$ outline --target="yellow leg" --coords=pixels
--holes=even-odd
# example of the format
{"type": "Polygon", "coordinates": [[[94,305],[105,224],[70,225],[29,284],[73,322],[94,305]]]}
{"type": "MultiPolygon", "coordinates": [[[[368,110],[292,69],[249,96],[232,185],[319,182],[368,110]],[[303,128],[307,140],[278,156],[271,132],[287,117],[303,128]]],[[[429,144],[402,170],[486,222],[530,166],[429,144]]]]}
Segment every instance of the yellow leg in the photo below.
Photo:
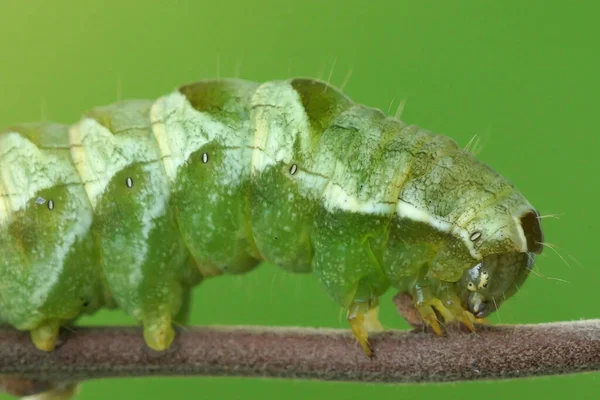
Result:
{"type": "Polygon", "coordinates": [[[445,325],[454,321],[459,322],[466,326],[471,332],[476,332],[475,324],[482,324],[487,323],[487,320],[477,318],[471,313],[462,307],[456,294],[453,292],[454,288],[451,283],[446,285],[442,284],[438,290],[438,296],[433,295],[429,288],[416,285],[413,291],[413,299],[415,307],[419,312],[423,320],[426,324],[430,326],[437,335],[442,335],[443,333],[438,316],[441,316],[445,325]]]}
{"type": "Polygon", "coordinates": [[[352,303],[348,309],[348,314],[347,319],[353,334],[367,356],[372,357],[373,353],[368,341],[368,333],[365,322],[365,315],[368,310],[368,304],[364,303],[352,303]]]}
{"type": "Polygon", "coordinates": [[[163,351],[169,348],[175,336],[175,332],[172,326],[170,315],[163,315],[155,318],[150,318],[144,321],[143,320],[144,330],[144,338],[147,345],[152,349],[158,351],[163,351]]]}
{"type": "Polygon", "coordinates": [[[419,304],[415,306],[420,313],[423,320],[438,336],[442,336],[443,332],[442,328],[435,312],[433,308],[429,302],[424,304],[419,304]]]}
{"type": "Polygon", "coordinates": [[[45,321],[45,322],[36,328],[30,331],[30,334],[32,341],[37,348],[43,351],[49,352],[53,350],[56,346],[59,334],[60,326],[60,322],[56,320],[45,321]]]}
{"type": "MultiPolygon", "coordinates": [[[[443,336],[443,331],[435,311],[434,312],[433,303],[434,297],[429,288],[418,285],[414,286],[412,294],[414,304],[422,319],[425,323],[428,326],[439,336],[443,336]]],[[[446,311],[441,311],[442,317],[443,317],[446,311]]]]}
{"type": "Polygon", "coordinates": [[[378,316],[379,306],[375,306],[368,310],[365,317],[365,325],[368,332],[382,332],[384,329],[379,320],[378,316]]]}
{"type": "Polygon", "coordinates": [[[487,319],[483,318],[477,318],[470,312],[462,307],[460,303],[460,300],[454,291],[454,286],[451,284],[445,284],[440,287],[439,294],[439,299],[436,299],[439,306],[447,309],[453,318],[449,319],[448,322],[455,320],[466,326],[471,332],[475,332],[475,324],[487,324],[487,319]]]}
{"type": "MultiPolygon", "coordinates": [[[[45,322],[37,328],[30,331],[32,341],[37,348],[44,351],[49,352],[55,349],[58,339],[61,323],[57,320],[44,321],[45,322]]],[[[44,390],[48,389],[48,385],[51,389],[46,391],[22,397],[22,399],[31,400],[69,400],[74,399],[79,390],[79,386],[77,383],[61,384],[56,384],[50,381],[44,390]]],[[[26,382],[26,380],[21,380],[20,378],[16,378],[15,382],[26,382]]]]}

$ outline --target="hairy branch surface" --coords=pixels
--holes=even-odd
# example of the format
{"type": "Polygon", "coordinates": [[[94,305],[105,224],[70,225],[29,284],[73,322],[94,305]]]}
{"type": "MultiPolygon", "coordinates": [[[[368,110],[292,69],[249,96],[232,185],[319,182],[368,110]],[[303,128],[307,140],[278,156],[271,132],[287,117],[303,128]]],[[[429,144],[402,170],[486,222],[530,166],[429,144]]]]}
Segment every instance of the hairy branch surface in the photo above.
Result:
{"type": "Polygon", "coordinates": [[[61,343],[55,351],[47,353],[38,350],[31,344],[28,334],[10,329],[0,329],[0,375],[24,378],[39,385],[44,382],[69,382],[111,377],[154,376],[233,376],[291,378],[391,383],[452,381],[513,378],[600,370],[600,319],[546,324],[483,327],[475,334],[469,334],[457,329],[450,329],[447,337],[438,337],[426,332],[390,331],[372,335],[371,344],[376,353],[372,359],[367,358],[347,330],[244,327],[200,327],[180,329],[171,349],[160,353],[149,350],[144,343],[140,329],[125,327],[78,328],[62,332],[61,343]]]}

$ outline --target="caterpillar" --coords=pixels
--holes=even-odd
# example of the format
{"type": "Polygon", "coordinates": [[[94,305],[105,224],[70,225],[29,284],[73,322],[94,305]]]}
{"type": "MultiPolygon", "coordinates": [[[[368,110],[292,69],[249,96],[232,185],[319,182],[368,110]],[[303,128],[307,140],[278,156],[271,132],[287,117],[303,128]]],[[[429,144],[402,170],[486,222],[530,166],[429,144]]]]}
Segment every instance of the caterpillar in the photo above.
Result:
{"type": "Polygon", "coordinates": [[[45,352],[54,349],[60,327],[102,307],[120,307],[142,325],[145,340],[150,349],[167,350],[174,337],[173,323],[186,321],[192,288],[204,279],[223,274],[243,274],[265,260],[293,273],[312,273],[334,301],[346,310],[350,329],[367,356],[372,354],[367,332],[380,329],[377,314],[380,296],[391,288],[410,294],[425,325],[441,336],[444,323],[456,321],[475,331],[475,325],[518,290],[542,249],[543,236],[538,213],[512,183],[445,136],[438,135],[354,102],[327,82],[298,78],[260,83],[238,80],[207,80],[189,84],[157,100],[130,100],[91,109],[76,124],[32,123],[11,127],[0,133],[0,321],[30,333],[34,345],[45,352]]]}

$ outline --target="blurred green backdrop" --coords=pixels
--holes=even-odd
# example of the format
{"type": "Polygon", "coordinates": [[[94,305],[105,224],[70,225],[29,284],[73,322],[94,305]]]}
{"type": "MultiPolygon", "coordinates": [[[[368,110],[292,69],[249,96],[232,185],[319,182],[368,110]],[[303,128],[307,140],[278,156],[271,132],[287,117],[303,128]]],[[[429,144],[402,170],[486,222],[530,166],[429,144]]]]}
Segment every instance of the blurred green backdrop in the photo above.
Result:
{"type": "MultiPolygon", "coordinates": [[[[276,1],[84,1],[2,0],[0,4],[0,125],[43,119],[64,122],[76,121],[85,109],[124,98],[157,97],[183,83],[213,76],[235,76],[262,81],[298,75],[320,77],[340,85],[351,71],[345,90],[355,101],[394,112],[401,98],[407,99],[403,120],[450,136],[465,145],[476,132],[484,137],[481,158],[513,181],[542,213],[560,216],[543,220],[547,241],[556,245],[563,259],[548,249],[537,263],[538,276],[532,276],[521,292],[491,319],[496,323],[528,323],[598,317],[600,275],[596,260],[600,160],[597,124],[600,77],[598,5],[592,2],[504,1],[276,1]]],[[[80,399],[182,398],[223,399],[330,399],[334,398],[409,399],[480,397],[488,399],[571,398],[598,398],[599,374],[494,382],[397,386],[228,378],[144,379],[105,380],[85,384],[80,399]]],[[[310,276],[287,275],[269,264],[245,276],[211,279],[196,290],[192,324],[243,324],[347,327],[339,310],[310,276]]],[[[407,327],[392,307],[390,294],[383,299],[382,322],[391,329],[407,327]]],[[[82,322],[89,324],[128,324],[132,321],[118,312],[103,312],[82,322]]]]}

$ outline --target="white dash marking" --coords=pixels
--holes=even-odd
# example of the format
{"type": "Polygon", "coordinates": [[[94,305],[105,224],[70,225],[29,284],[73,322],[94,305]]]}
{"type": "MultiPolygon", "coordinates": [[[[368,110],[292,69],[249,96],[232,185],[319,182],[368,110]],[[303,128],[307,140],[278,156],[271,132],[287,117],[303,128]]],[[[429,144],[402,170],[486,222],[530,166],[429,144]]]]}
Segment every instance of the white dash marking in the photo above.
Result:
{"type": "Polygon", "coordinates": [[[341,209],[348,212],[380,215],[384,215],[393,213],[396,207],[395,204],[378,202],[371,200],[361,200],[355,195],[349,194],[345,189],[338,185],[330,183],[326,188],[323,197],[324,205],[327,209],[332,210],[341,209]]]}
{"type": "Polygon", "coordinates": [[[468,232],[464,229],[460,227],[443,220],[436,216],[432,215],[427,212],[399,199],[397,207],[397,212],[400,217],[415,221],[424,223],[439,231],[453,234],[454,235],[460,237],[474,259],[480,260],[482,257],[475,249],[468,232]]]}
{"type": "Polygon", "coordinates": [[[477,231],[472,234],[471,233],[470,239],[471,241],[475,241],[479,239],[481,236],[482,235],[480,231],[477,231]]]}

